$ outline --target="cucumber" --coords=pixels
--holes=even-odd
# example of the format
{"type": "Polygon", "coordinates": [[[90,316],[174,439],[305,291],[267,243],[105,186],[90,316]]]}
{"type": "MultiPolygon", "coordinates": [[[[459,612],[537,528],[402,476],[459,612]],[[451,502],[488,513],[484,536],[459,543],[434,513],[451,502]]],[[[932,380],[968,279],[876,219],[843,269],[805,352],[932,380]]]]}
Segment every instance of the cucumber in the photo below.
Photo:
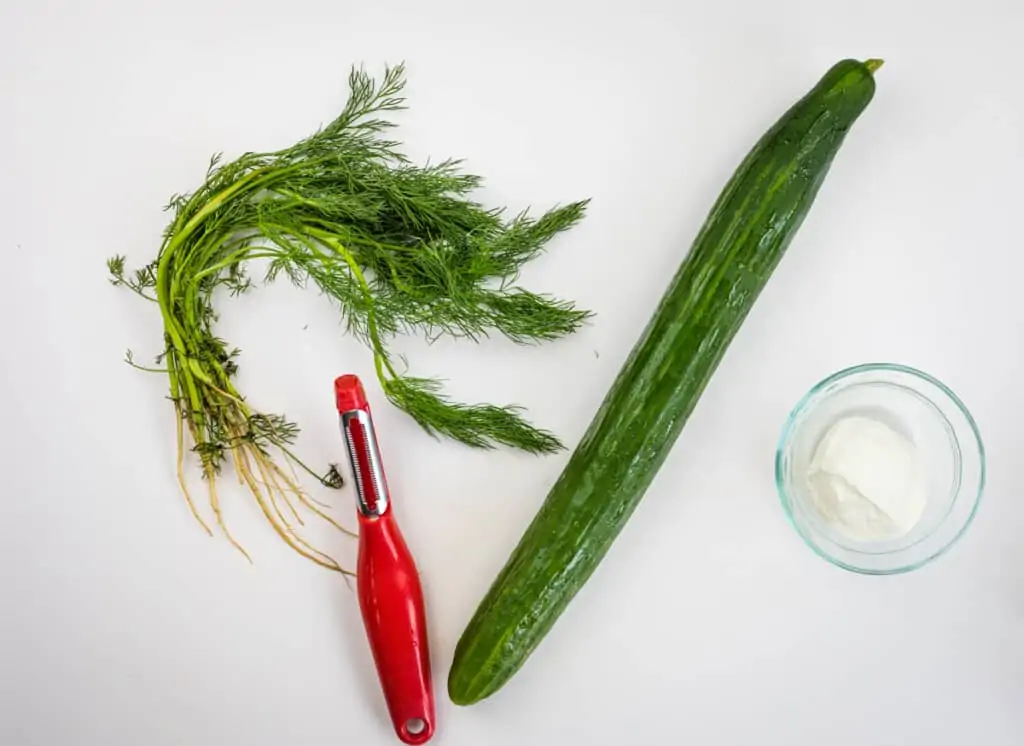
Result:
{"type": "Polygon", "coordinates": [[[735,335],[805,217],[847,133],[874,96],[873,74],[882,61],[840,60],[760,138],[728,182],[585,433],[548,496],[477,609],[457,644],[448,679],[448,695],[456,705],[469,705],[490,696],[503,686],[523,665],[597,567],[646,492],[735,335]]]}

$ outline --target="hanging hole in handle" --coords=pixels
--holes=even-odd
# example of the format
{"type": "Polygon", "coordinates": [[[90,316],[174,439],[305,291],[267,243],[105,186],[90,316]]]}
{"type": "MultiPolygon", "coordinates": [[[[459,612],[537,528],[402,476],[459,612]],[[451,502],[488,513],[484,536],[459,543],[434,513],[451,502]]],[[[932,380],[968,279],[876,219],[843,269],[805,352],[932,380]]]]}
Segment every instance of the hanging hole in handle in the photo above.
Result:
{"type": "Polygon", "coordinates": [[[412,740],[412,742],[418,743],[426,740],[431,736],[429,725],[424,719],[418,718],[411,718],[406,720],[402,727],[404,734],[412,740]]]}

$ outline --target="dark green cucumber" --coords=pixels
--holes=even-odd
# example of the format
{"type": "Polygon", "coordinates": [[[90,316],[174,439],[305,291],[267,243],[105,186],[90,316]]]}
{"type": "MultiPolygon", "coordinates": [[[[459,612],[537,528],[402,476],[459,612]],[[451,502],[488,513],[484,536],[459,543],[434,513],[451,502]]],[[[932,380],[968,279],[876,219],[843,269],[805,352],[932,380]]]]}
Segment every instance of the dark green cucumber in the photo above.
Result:
{"type": "Polygon", "coordinates": [[[647,490],[731,342],[804,219],[849,129],[871,101],[875,88],[873,73],[881,61],[841,60],[759,140],[730,179],[560,477],[476,611],[458,643],[447,683],[451,701],[464,706],[492,695],[519,670],[599,564],[647,490]]]}

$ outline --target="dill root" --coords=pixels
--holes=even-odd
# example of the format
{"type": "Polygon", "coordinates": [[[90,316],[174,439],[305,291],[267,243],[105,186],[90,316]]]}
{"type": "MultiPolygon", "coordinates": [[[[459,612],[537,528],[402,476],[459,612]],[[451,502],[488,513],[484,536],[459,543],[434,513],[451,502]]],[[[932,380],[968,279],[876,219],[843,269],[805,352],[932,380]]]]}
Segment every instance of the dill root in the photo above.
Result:
{"type": "Polygon", "coordinates": [[[312,284],[335,303],[347,332],[359,338],[371,351],[378,380],[387,399],[414,419],[426,432],[482,449],[503,445],[533,453],[550,453],[563,447],[556,436],[527,422],[520,406],[459,403],[445,396],[438,379],[413,376],[396,366],[387,345],[396,334],[413,333],[477,340],[495,332],[520,345],[554,340],[575,332],[590,316],[571,302],[532,292],[517,284],[520,267],[539,254],[553,237],[575,225],[585,214],[586,200],[551,209],[536,218],[524,212],[506,219],[504,208],[487,208],[469,198],[482,179],[461,171],[459,160],[417,167],[385,136],[394,125],[378,115],[403,109],[404,66],[387,67],[379,84],[361,69],[350,71],[348,102],[335,120],[287,149],[265,153],[248,152],[228,163],[214,155],[202,185],[192,193],[174,196],[166,208],[174,214],[155,260],[133,272],[126,271],[123,255],[107,260],[111,281],[158,305],[164,326],[164,345],[154,368],[136,364],[129,350],[126,361],[139,369],[166,374],[177,424],[177,479],[190,511],[209,535],[214,533],[201,515],[185,475],[185,454],[196,453],[217,529],[248,558],[223,519],[216,484],[227,461],[279,536],[300,555],[330,570],[352,574],[300,536],[304,512],[351,534],[302,489],[298,475],[302,471],[329,488],[341,488],[343,479],[333,466],[320,475],[291,451],[299,428],[281,416],[256,411],[233,384],[239,351],[215,335],[214,295],[222,289],[237,295],[253,288],[245,266],[249,259],[269,259],[265,282],[283,275],[301,288],[312,284]]]}

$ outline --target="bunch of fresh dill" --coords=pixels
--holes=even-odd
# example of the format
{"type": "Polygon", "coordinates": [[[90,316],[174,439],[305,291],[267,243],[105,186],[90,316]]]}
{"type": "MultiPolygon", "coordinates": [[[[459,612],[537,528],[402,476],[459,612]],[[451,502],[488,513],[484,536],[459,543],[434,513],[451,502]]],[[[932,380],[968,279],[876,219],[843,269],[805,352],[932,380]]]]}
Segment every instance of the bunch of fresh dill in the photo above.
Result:
{"type": "Polygon", "coordinates": [[[257,412],[233,384],[238,352],[215,334],[215,295],[221,286],[235,295],[251,288],[245,265],[251,259],[268,259],[267,281],[284,274],[300,287],[312,283],[336,302],[346,328],[372,349],[377,377],[387,399],[427,430],[484,449],[500,444],[541,454],[562,447],[555,436],[526,422],[519,407],[457,403],[444,396],[436,379],[409,376],[396,365],[387,341],[398,333],[478,339],[494,330],[519,343],[555,339],[574,332],[589,315],[570,303],[531,292],[515,284],[519,271],[550,239],[582,219],[587,201],[568,204],[535,218],[524,213],[505,219],[503,209],[488,209],[469,198],[481,178],[460,172],[460,161],[414,166],[385,134],[394,125],[378,115],[404,108],[402,65],[387,68],[379,85],[364,70],[351,70],[348,102],[336,120],[291,147],[272,153],[247,153],[225,164],[215,155],[202,185],[190,194],[176,195],[167,206],[174,213],[155,261],[133,272],[126,272],[123,255],[107,261],[113,281],[158,304],[164,326],[164,346],[152,371],[167,373],[177,424],[179,484],[195,517],[212,536],[192,501],[183,471],[187,436],[200,462],[214,516],[227,538],[244,553],[223,522],[215,483],[225,461],[229,461],[278,534],[298,553],[326,567],[346,573],[333,558],[309,544],[295,528],[303,523],[297,505],[338,526],[299,485],[293,466],[305,470],[329,487],[341,487],[341,477],[333,467],[320,477],[290,451],[299,429],[281,416],[257,412]]]}

